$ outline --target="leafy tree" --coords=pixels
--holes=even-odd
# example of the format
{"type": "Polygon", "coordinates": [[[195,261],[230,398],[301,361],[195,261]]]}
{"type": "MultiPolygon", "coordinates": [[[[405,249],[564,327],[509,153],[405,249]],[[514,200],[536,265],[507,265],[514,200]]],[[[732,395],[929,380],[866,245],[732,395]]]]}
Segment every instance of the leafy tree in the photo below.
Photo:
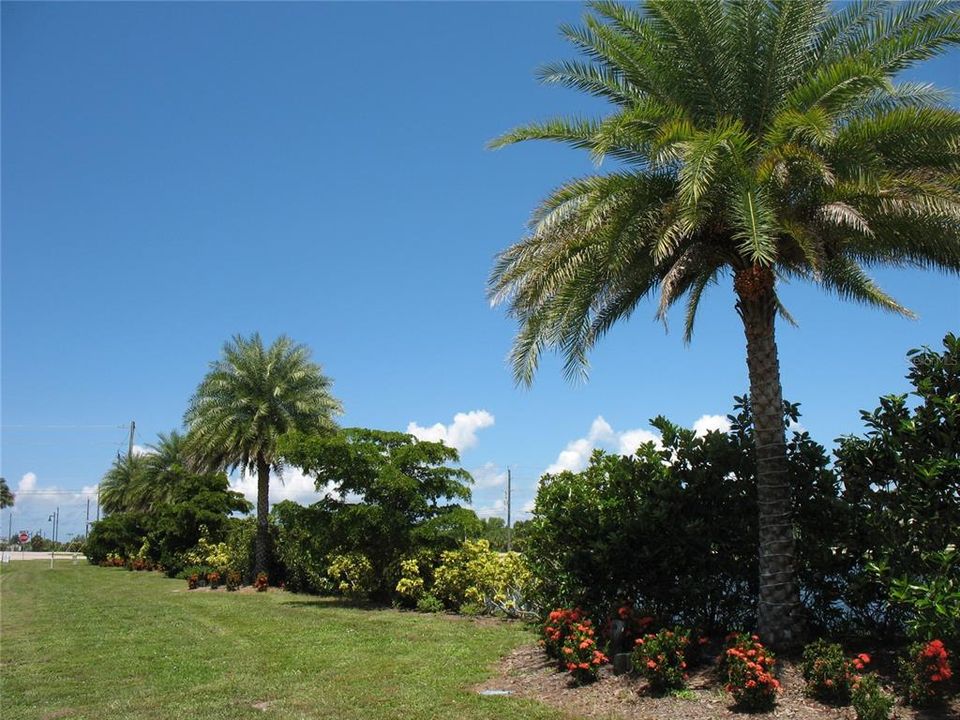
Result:
{"type": "MultiPolygon", "coordinates": [[[[877,563],[885,580],[909,578],[914,585],[928,583],[937,578],[939,563],[928,563],[928,558],[960,544],[960,339],[950,332],[943,340],[943,353],[927,348],[911,351],[908,378],[913,387],[912,398],[905,394],[884,396],[875,410],[860,412],[867,429],[865,435],[840,437],[835,460],[844,486],[843,497],[852,512],[847,536],[843,539],[855,593],[852,600],[859,607],[874,608],[872,616],[880,626],[871,630],[899,631],[903,620],[901,608],[887,609],[887,588],[876,584],[868,563],[877,563]]],[[[951,567],[960,588],[960,564],[951,567]]]]}
{"type": "Polygon", "coordinates": [[[238,335],[224,345],[221,358],[211,363],[211,369],[200,384],[190,402],[185,418],[189,433],[189,452],[199,467],[214,471],[225,468],[256,472],[258,480],[257,523],[254,573],[265,571],[268,564],[269,525],[268,527],[270,469],[282,471],[282,462],[277,450],[278,437],[291,430],[320,433],[332,431],[335,427],[332,417],[342,411],[341,403],[330,394],[331,381],[311,359],[309,349],[281,335],[270,347],[265,347],[259,333],[247,338],[238,335]]]}
{"type": "Polygon", "coordinates": [[[483,527],[481,537],[489,542],[491,549],[502,552],[507,550],[508,536],[505,519],[498,517],[490,517],[482,519],[483,527]]]}
{"type": "Polygon", "coordinates": [[[13,506],[15,501],[15,496],[10,489],[5,479],[5,478],[0,477],[0,509],[2,509],[13,506]]]}
{"type": "Polygon", "coordinates": [[[334,538],[337,552],[362,552],[371,562],[378,585],[374,593],[382,600],[390,595],[396,582],[399,558],[425,546],[438,550],[454,548],[465,538],[480,533],[480,524],[474,513],[448,501],[469,501],[471,477],[464,469],[449,466],[460,458],[457,451],[440,443],[425,442],[403,433],[354,428],[327,437],[292,433],[281,440],[280,449],[285,459],[316,478],[317,488],[332,491],[316,507],[322,508],[328,523],[328,537],[334,538]]]}
{"type": "Polygon", "coordinates": [[[534,212],[529,235],[500,254],[489,280],[490,299],[505,304],[520,325],[511,356],[516,380],[530,383],[544,348],[561,350],[570,376],[585,373],[589,351],[611,327],[630,316],[644,298],[658,292],[657,317],[665,321],[671,308],[685,299],[685,339],[690,340],[698,307],[707,288],[731,277],[737,311],[743,323],[757,445],[760,558],[759,629],[766,641],[779,646],[799,640],[795,551],[775,323],[777,314],[790,319],[778,296],[778,282],[789,279],[807,280],[840,297],[905,315],[911,314],[870,280],[864,268],[886,265],[960,270],[960,113],[945,106],[943,94],[926,85],[894,80],[902,71],[960,42],[960,13],[955,2],[862,2],[834,8],[827,0],[699,0],[695,2],[645,0],[639,8],[600,0],[580,27],[564,27],[561,32],[588,58],[546,65],[540,78],[609,100],[611,112],[600,120],[560,118],[516,128],[493,142],[494,148],[526,140],[555,140],[620,163],[613,171],[569,181],[550,194],[534,212]]]}

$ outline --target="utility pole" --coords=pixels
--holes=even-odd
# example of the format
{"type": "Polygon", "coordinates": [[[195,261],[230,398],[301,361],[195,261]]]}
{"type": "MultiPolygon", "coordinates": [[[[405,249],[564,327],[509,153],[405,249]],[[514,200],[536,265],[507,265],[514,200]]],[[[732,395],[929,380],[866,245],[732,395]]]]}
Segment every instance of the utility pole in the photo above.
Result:
{"type": "Polygon", "coordinates": [[[128,447],[128,461],[132,456],[133,447],[134,441],[134,437],[136,425],[134,420],[131,420],[130,425],[128,447]]]}
{"type": "Polygon", "coordinates": [[[98,481],[97,488],[97,495],[96,516],[96,520],[99,521],[100,519],[100,484],[98,481]]]}
{"type": "Polygon", "coordinates": [[[506,497],[506,504],[507,516],[506,520],[507,540],[507,550],[509,553],[512,549],[511,509],[512,493],[512,477],[510,468],[508,466],[506,497]]]}
{"type": "Polygon", "coordinates": [[[84,529],[84,538],[85,540],[89,532],[89,528],[90,520],[89,521],[90,513],[90,507],[89,509],[90,501],[89,496],[86,501],[86,519],[84,529]]]}

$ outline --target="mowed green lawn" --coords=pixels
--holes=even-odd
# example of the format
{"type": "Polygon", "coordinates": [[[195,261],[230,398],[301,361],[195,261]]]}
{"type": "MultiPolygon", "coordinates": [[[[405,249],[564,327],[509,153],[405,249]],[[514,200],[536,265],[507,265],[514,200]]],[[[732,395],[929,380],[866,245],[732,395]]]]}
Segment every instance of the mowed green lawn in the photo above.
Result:
{"type": "Polygon", "coordinates": [[[100,718],[333,718],[373,720],[380,718],[549,718],[558,714],[545,706],[513,698],[478,696],[470,687],[488,677],[497,659],[519,644],[531,641],[532,635],[519,624],[474,622],[468,619],[384,610],[343,608],[332,601],[271,590],[267,593],[187,592],[186,583],[153,573],[138,573],[59,561],[53,571],[44,561],[23,561],[4,566],[0,572],[0,672],[2,676],[0,715],[10,719],[100,718]]]}

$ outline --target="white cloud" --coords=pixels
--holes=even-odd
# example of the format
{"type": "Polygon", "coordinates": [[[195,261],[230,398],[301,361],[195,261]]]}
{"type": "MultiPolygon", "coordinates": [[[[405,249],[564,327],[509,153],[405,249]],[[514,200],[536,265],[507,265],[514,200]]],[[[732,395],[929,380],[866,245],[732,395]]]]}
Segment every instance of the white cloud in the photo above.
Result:
{"type": "Polygon", "coordinates": [[[527,515],[532,514],[535,506],[535,498],[531,499],[523,504],[521,512],[527,515]]]}
{"type": "Polygon", "coordinates": [[[725,416],[704,414],[693,425],[693,429],[697,436],[704,436],[710,431],[719,431],[723,433],[729,432],[731,425],[729,421],[725,416]]]}
{"type": "Polygon", "coordinates": [[[492,462],[488,462],[479,468],[472,470],[471,474],[474,480],[473,488],[480,489],[492,488],[504,485],[507,479],[507,471],[501,468],[492,462]]]}
{"type": "Polygon", "coordinates": [[[21,477],[15,494],[26,493],[31,493],[35,491],[37,480],[36,474],[32,472],[27,472],[21,477]]]}
{"type": "Polygon", "coordinates": [[[157,452],[151,448],[135,444],[132,447],[132,454],[140,456],[147,455],[155,454],[157,452]]]}
{"type": "Polygon", "coordinates": [[[659,436],[655,433],[642,429],[632,429],[617,433],[602,416],[598,416],[592,423],[586,436],[570,442],[545,472],[553,474],[567,470],[577,473],[585,468],[593,451],[598,448],[625,454],[633,454],[641,444],[648,441],[659,442],[659,436]]]}
{"type": "Polygon", "coordinates": [[[505,499],[497,499],[491,504],[476,508],[474,510],[478,517],[482,518],[493,517],[505,517],[506,510],[505,499]]]}
{"type": "MultiPolygon", "coordinates": [[[[634,454],[643,443],[652,442],[659,446],[661,438],[657,432],[641,428],[617,431],[601,416],[597,416],[592,423],[586,436],[569,442],[563,451],[559,453],[556,459],[544,472],[553,474],[567,470],[577,473],[587,467],[591,455],[596,448],[625,455],[634,454]]],[[[705,435],[709,430],[730,431],[730,423],[725,416],[704,414],[694,423],[693,428],[697,435],[705,435]]]]}
{"type": "Polygon", "coordinates": [[[660,441],[660,436],[654,432],[642,429],[637,429],[624,432],[619,435],[619,453],[623,455],[631,455],[635,453],[640,446],[646,443],[651,442],[659,445],[660,441]]]}
{"type": "MultiPolygon", "coordinates": [[[[280,477],[271,471],[271,476],[269,496],[271,505],[287,500],[291,500],[300,504],[307,505],[314,503],[329,495],[335,495],[332,486],[328,486],[321,491],[316,490],[314,479],[303,473],[299,468],[286,467],[280,477]]],[[[256,473],[241,473],[230,480],[230,488],[242,494],[251,502],[255,504],[257,500],[258,480],[256,473]]]]}
{"type": "Polygon", "coordinates": [[[475,410],[465,413],[457,413],[450,425],[437,423],[429,427],[422,427],[412,420],[407,427],[407,432],[424,441],[441,442],[461,452],[473,446],[477,443],[476,433],[480,430],[494,425],[495,419],[493,415],[485,410],[475,410]]]}

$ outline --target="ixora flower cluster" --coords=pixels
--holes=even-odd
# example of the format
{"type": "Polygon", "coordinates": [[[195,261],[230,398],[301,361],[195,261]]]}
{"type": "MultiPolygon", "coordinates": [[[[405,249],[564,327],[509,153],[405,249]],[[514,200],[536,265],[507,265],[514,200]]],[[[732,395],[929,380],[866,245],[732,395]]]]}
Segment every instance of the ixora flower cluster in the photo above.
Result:
{"type": "Polygon", "coordinates": [[[609,661],[606,655],[597,648],[596,633],[591,620],[579,609],[556,609],[550,613],[542,631],[543,636],[540,643],[549,656],[557,660],[560,668],[569,672],[575,684],[586,684],[597,679],[600,667],[609,661]]]}
{"type": "Polygon", "coordinates": [[[725,688],[733,697],[736,704],[744,710],[753,711],[769,710],[776,703],[776,696],[780,689],[780,683],[774,676],[772,672],[776,662],[774,654],[763,645],[757,635],[749,635],[745,633],[732,633],[726,637],[727,648],[719,660],[720,672],[726,683],[725,688]]]}
{"type": "Polygon", "coordinates": [[[941,699],[946,692],[946,685],[951,678],[953,673],[949,660],[949,654],[943,642],[937,638],[925,643],[916,643],[910,647],[907,658],[902,660],[900,666],[900,676],[904,694],[908,702],[915,705],[927,704],[941,699]]]}

